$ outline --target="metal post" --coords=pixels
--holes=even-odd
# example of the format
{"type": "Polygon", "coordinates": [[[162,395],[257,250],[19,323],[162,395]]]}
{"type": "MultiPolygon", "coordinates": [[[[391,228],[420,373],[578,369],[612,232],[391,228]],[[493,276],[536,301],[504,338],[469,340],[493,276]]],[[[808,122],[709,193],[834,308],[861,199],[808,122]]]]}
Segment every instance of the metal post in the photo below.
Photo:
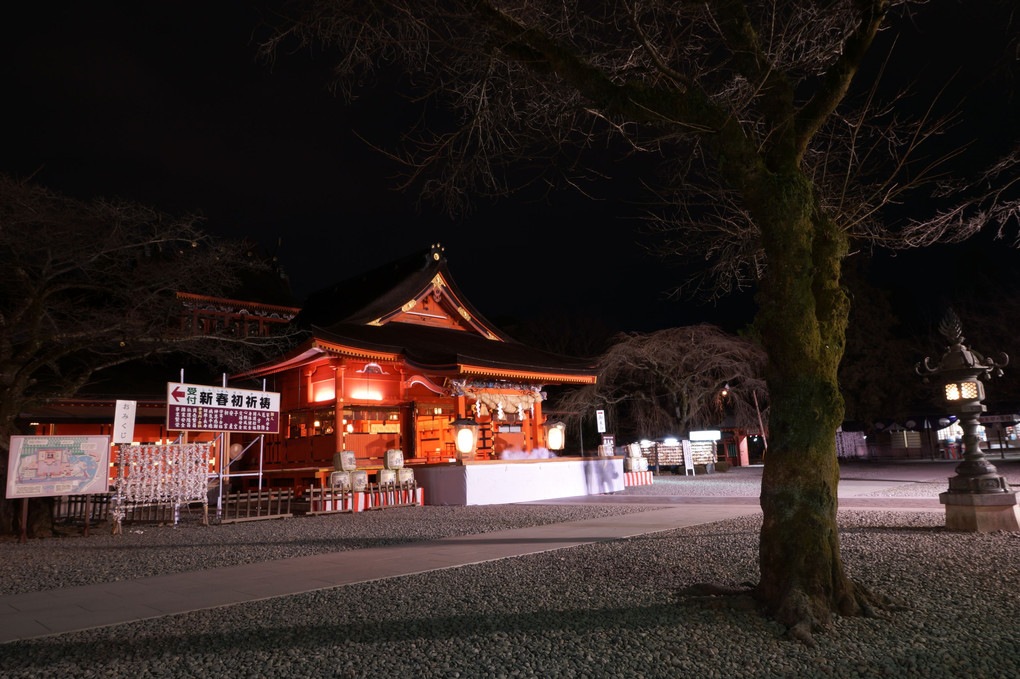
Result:
{"type": "Polygon", "coordinates": [[[260,435],[259,440],[259,461],[258,484],[258,490],[262,491],[263,475],[264,444],[264,435],[260,435]]]}
{"type": "Polygon", "coordinates": [[[224,454],[222,442],[222,438],[221,439],[218,452],[219,462],[218,475],[217,515],[216,513],[217,523],[221,523],[223,506],[222,500],[223,492],[223,468],[224,454]]]}

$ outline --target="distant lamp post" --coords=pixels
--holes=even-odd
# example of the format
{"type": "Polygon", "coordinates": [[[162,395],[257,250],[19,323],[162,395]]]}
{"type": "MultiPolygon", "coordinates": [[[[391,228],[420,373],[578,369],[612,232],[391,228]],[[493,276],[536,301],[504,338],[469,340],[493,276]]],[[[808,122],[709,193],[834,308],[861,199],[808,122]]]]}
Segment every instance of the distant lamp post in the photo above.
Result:
{"type": "Polygon", "coordinates": [[[985,396],[982,379],[991,376],[1001,376],[1003,367],[1008,363],[1008,356],[1002,352],[997,359],[987,358],[964,345],[960,320],[953,311],[949,310],[939,326],[940,333],[951,343],[936,365],[927,357],[915,366],[916,372],[926,378],[935,377],[944,382],[944,397],[948,408],[957,414],[963,431],[964,460],[955,468],[956,476],[949,478],[949,491],[939,495],[947,511],[947,528],[954,530],[979,531],[1003,530],[1020,531],[1020,511],[1016,503],[1016,494],[982,453],[978,434],[980,413],[987,411],[981,402],[985,396]]]}
{"type": "Polygon", "coordinates": [[[474,454],[476,448],[478,425],[474,419],[468,418],[459,418],[453,421],[451,425],[453,429],[455,437],[455,446],[458,453],[458,457],[462,459],[466,456],[474,454]]]}
{"type": "Polygon", "coordinates": [[[565,423],[559,420],[547,420],[543,425],[546,429],[546,441],[548,450],[557,451],[564,449],[565,439],[565,423]]]}

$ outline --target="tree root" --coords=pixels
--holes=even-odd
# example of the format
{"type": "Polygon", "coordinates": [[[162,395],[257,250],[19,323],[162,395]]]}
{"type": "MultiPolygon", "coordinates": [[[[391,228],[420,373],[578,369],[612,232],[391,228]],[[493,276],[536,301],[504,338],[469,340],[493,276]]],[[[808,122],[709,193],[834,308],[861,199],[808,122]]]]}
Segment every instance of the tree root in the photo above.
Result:
{"type": "Polygon", "coordinates": [[[797,588],[790,589],[777,601],[771,601],[763,593],[760,585],[745,583],[739,586],[725,585],[718,583],[698,583],[683,589],[678,594],[683,597],[700,600],[704,606],[714,608],[726,607],[735,610],[753,611],[773,619],[786,627],[784,638],[799,642],[810,648],[818,647],[813,635],[832,631],[832,614],[851,617],[882,618],[882,613],[907,610],[906,604],[900,600],[872,592],[858,583],[847,581],[838,600],[831,602],[823,598],[813,598],[805,590],[797,588]]]}
{"type": "Polygon", "coordinates": [[[685,597],[698,600],[705,606],[709,608],[729,608],[733,610],[751,611],[762,614],[762,607],[755,595],[755,585],[748,583],[738,586],[725,585],[717,583],[698,583],[680,591],[679,595],[685,597]]]}

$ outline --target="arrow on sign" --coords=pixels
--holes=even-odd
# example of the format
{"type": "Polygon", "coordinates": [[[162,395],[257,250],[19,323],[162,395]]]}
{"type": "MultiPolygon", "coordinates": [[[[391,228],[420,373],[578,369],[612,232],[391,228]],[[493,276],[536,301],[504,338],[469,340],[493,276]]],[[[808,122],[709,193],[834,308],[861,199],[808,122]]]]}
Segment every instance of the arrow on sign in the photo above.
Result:
{"type": "Polygon", "coordinates": [[[182,391],[179,387],[175,387],[171,394],[175,399],[175,400],[180,401],[185,395],[186,397],[186,392],[182,391]]]}

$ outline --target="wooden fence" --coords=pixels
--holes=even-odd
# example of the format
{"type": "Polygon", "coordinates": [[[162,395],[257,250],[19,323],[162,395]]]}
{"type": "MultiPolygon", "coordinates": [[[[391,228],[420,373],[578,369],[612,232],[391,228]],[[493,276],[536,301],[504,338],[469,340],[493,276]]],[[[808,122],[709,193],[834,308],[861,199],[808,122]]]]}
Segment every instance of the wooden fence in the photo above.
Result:
{"type": "Polygon", "coordinates": [[[270,490],[251,490],[224,495],[221,507],[222,512],[218,521],[222,524],[256,520],[286,518],[293,516],[291,505],[294,499],[294,489],[272,489],[270,490]]]}

